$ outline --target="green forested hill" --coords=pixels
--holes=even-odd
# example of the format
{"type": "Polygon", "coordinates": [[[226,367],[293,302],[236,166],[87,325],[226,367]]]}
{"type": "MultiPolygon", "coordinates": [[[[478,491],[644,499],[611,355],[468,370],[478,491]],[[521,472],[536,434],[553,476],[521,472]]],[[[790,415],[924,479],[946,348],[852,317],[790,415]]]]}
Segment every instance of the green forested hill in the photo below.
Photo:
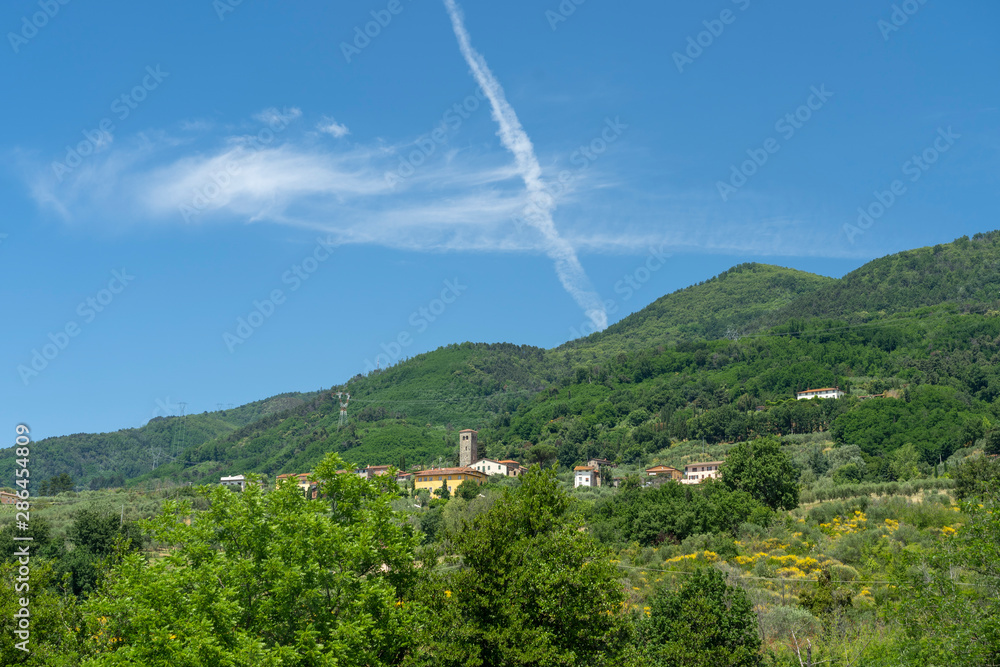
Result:
{"type": "Polygon", "coordinates": [[[622,349],[637,349],[683,340],[723,338],[730,331],[740,331],[767,313],[835,284],[835,279],[786,268],[756,263],[749,263],[736,266],[704,282],[661,297],[645,308],[622,319],[605,330],[565,344],[562,348],[585,350],[594,355],[613,353],[622,349]]]}
{"type": "MultiPolygon", "coordinates": [[[[254,471],[271,475],[309,470],[326,452],[337,451],[351,464],[425,464],[454,457],[456,430],[478,428],[483,449],[494,456],[556,460],[568,466],[594,455],[638,464],[678,441],[732,442],[767,433],[783,435],[820,430],[835,434],[838,444],[855,445],[871,459],[904,450],[928,464],[974,442],[997,424],[1000,392],[1000,232],[876,259],[840,280],[762,264],[743,264],[701,284],[668,295],[601,332],[551,350],[508,344],[453,344],[313,394],[284,395],[224,412],[155,419],[144,427],[111,434],[78,434],[39,442],[39,478],[67,472],[84,488],[154,478],[201,482],[225,474],[254,471]],[[790,401],[795,390],[836,384],[857,396],[892,390],[893,396],[865,404],[857,399],[811,403],[790,401]],[[337,390],[351,392],[348,426],[340,429],[337,390]]],[[[12,450],[0,451],[0,474],[11,475],[12,450]]]]}
{"type": "Polygon", "coordinates": [[[909,250],[872,261],[821,289],[800,295],[797,299],[761,318],[760,324],[773,325],[781,323],[790,318],[835,317],[853,322],[864,321],[881,314],[889,314],[948,302],[983,312],[987,309],[1000,309],[1000,230],[957,239],[951,243],[909,250]]]}
{"type": "MultiPolygon", "coordinates": [[[[40,481],[65,472],[72,476],[78,488],[102,488],[106,486],[122,486],[126,481],[144,474],[190,447],[224,435],[270,414],[283,411],[311,400],[314,394],[287,393],[227,410],[182,416],[155,417],[142,427],[125,429],[110,433],[88,434],[83,433],[47,438],[33,444],[32,476],[40,481]]],[[[11,448],[0,450],[0,479],[14,479],[15,451],[11,448]]]]}
{"type": "Polygon", "coordinates": [[[495,422],[490,438],[508,445],[502,454],[514,454],[523,441],[550,447],[561,464],[569,466],[595,456],[636,464],[681,440],[703,440],[710,444],[743,440],[762,435],[789,435],[827,430],[840,445],[856,445],[871,458],[890,456],[905,446],[925,465],[945,459],[961,448],[972,446],[1000,421],[1000,316],[962,312],[950,304],[856,325],[834,320],[812,320],[809,324],[783,327],[737,340],[682,342],[673,347],[618,354],[594,365],[581,366],[564,385],[538,395],[513,414],[495,422]],[[794,391],[835,384],[849,393],[838,401],[795,401],[794,391]],[[888,391],[888,396],[866,400],[859,398],[888,391]]]}
{"type": "Polygon", "coordinates": [[[580,349],[598,355],[655,346],[680,340],[713,339],[762,331],[793,319],[836,318],[852,322],[865,322],[885,315],[945,303],[983,312],[1000,308],[1000,230],[957,239],[951,243],[910,250],[871,261],[839,280],[786,268],[755,263],[739,265],[698,285],[693,285],[663,297],[602,331],[566,344],[559,349],[580,349]]]}
{"type": "MultiPolygon", "coordinates": [[[[182,481],[195,481],[252,470],[273,476],[280,473],[309,471],[328,451],[338,451],[346,461],[356,464],[399,464],[402,458],[410,464],[429,464],[442,457],[450,462],[457,448],[457,431],[463,428],[483,428],[497,415],[512,412],[531,395],[570,373],[569,367],[540,348],[502,344],[461,343],[423,354],[390,368],[355,378],[293,409],[270,415],[224,436],[188,448],[174,461],[144,477],[168,477],[182,481]],[[338,391],[350,392],[349,425],[340,429],[338,391]]],[[[484,452],[488,442],[483,439],[481,448],[484,452]]]]}

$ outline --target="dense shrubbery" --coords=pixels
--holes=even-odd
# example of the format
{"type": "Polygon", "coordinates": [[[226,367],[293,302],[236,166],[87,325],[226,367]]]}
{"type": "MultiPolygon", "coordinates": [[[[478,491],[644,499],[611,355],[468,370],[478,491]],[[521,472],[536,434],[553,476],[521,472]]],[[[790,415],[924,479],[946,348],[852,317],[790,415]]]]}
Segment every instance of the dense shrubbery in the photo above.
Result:
{"type": "MultiPolygon", "coordinates": [[[[936,664],[986,667],[996,649],[996,564],[1000,559],[996,499],[988,493],[957,509],[946,495],[898,486],[906,496],[856,497],[777,514],[746,490],[732,490],[723,482],[641,488],[632,480],[612,495],[564,491],[554,470],[533,469],[524,479],[499,479],[449,500],[403,497],[391,479],[366,480],[334,472],[344,464],[333,458],[317,469],[326,497],[310,503],[291,486],[263,494],[254,487],[242,495],[216,487],[201,511],[170,501],[159,519],[145,524],[168,555],[149,560],[113,549],[122,519],[107,512],[77,510],[66,528],[80,552],[112,555],[89,581],[94,591],[75,600],[72,567],[59,566],[61,554],[40,516],[32,521],[40,549],[33,555],[33,626],[41,630],[28,663],[41,665],[192,664],[414,665],[590,665],[640,667],[729,664],[797,666],[795,646],[812,645],[813,658],[882,667],[936,664]],[[345,569],[330,573],[329,561],[345,569]]],[[[8,665],[20,658],[9,635],[0,641],[0,655],[8,665]]],[[[0,609],[15,609],[12,588],[4,586],[0,609]]],[[[757,465],[783,467],[763,455],[757,465]]],[[[774,452],[774,442],[747,451],[774,452]]],[[[4,578],[16,576],[9,566],[0,566],[4,578]]]]}
{"type": "Polygon", "coordinates": [[[762,525],[769,523],[773,516],[772,511],[746,491],[731,491],[723,484],[709,480],[696,486],[683,486],[672,481],[653,488],[627,487],[608,499],[599,501],[593,512],[594,533],[605,541],[615,543],[634,541],[644,545],[658,544],[665,541],[678,542],[696,534],[722,532],[735,533],[740,525],[747,522],[762,525]]]}

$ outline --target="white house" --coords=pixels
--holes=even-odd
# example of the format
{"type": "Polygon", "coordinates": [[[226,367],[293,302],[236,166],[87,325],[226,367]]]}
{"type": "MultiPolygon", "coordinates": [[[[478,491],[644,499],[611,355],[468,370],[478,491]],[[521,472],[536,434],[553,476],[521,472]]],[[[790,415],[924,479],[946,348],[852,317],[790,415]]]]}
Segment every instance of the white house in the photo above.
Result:
{"type": "Polygon", "coordinates": [[[838,386],[831,388],[809,389],[800,392],[796,392],[796,400],[806,400],[816,398],[826,399],[827,398],[842,398],[846,393],[840,390],[838,386]]]}
{"type": "Polygon", "coordinates": [[[516,476],[520,468],[516,461],[500,461],[484,458],[474,462],[468,467],[488,475],[493,475],[516,476]]]}
{"type": "Polygon", "coordinates": [[[244,491],[247,485],[247,481],[244,475],[234,475],[236,476],[220,477],[220,484],[229,488],[235,491],[244,491]]]}
{"type": "Polygon", "coordinates": [[[592,466],[576,466],[574,469],[574,488],[582,486],[597,487],[601,486],[600,472],[592,466]]]}
{"type": "Polygon", "coordinates": [[[718,478],[720,469],[724,462],[722,461],[712,461],[710,462],[704,462],[685,465],[685,477],[681,482],[687,484],[698,483],[704,479],[713,478],[718,478]]]}

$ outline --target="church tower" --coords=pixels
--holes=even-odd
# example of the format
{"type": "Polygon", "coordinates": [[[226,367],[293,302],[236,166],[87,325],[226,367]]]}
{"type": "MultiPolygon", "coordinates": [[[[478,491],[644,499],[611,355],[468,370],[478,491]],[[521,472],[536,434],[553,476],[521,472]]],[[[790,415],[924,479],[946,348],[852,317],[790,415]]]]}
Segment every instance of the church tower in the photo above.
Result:
{"type": "Polygon", "coordinates": [[[460,431],[459,436],[459,467],[468,467],[478,460],[478,454],[477,431],[470,429],[465,429],[460,431]]]}

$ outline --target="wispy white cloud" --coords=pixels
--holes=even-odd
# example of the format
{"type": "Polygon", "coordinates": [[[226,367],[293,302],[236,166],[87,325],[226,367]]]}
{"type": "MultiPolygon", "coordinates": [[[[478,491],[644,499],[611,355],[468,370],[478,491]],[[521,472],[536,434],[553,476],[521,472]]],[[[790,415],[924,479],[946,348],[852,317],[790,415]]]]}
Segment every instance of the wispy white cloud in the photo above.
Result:
{"type": "MultiPolygon", "coordinates": [[[[518,166],[480,146],[444,147],[407,178],[390,187],[385,178],[413,148],[413,143],[340,144],[333,149],[290,126],[265,144],[260,141],[259,127],[237,123],[240,133],[219,138],[217,124],[183,123],[181,131],[152,133],[117,139],[58,181],[49,167],[18,153],[14,159],[36,203],[72,223],[128,224],[185,222],[180,208],[192,205],[198,193],[209,194],[189,223],[208,224],[236,219],[291,225],[331,233],[343,243],[373,244],[415,251],[478,251],[552,254],[551,239],[535,226],[525,225],[518,231],[511,220],[524,217],[526,207],[534,207],[518,166]],[[227,173],[227,166],[236,167],[220,187],[215,181],[227,173]]],[[[557,192],[566,226],[560,237],[576,252],[591,254],[640,254],[664,244],[672,252],[704,252],[734,255],[856,257],[868,254],[836,237],[841,227],[818,219],[800,220],[789,215],[762,217],[763,204],[736,211],[731,204],[715,216],[703,196],[661,198],[630,191],[628,206],[614,198],[605,201],[593,195],[620,179],[591,167],[557,192]]],[[[558,172],[560,163],[553,161],[550,168],[558,172]]],[[[275,114],[260,116],[273,122],[275,114]]],[[[300,117],[292,111],[285,118],[300,117]]]]}
{"type": "Polygon", "coordinates": [[[498,135],[502,143],[514,156],[518,170],[526,187],[531,205],[525,208],[523,219],[541,233],[547,254],[554,260],[557,274],[562,284],[599,330],[607,327],[607,316],[603,301],[593,289],[572,245],[559,235],[553,218],[556,202],[547,190],[534,149],[513,108],[507,100],[504,91],[482,56],[471,45],[470,35],[465,27],[462,13],[455,0],[444,0],[461,52],[477,82],[489,100],[493,117],[499,127],[498,135]]]}
{"type": "Polygon", "coordinates": [[[259,112],[252,117],[262,124],[270,126],[283,124],[291,120],[295,120],[301,117],[302,113],[300,108],[294,107],[281,111],[276,108],[272,107],[259,112]]]}
{"type": "Polygon", "coordinates": [[[92,156],[58,180],[49,167],[18,156],[35,202],[68,221],[131,224],[161,221],[206,224],[234,219],[274,222],[322,230],[341,239],[341,243],[367,243],[414,250],[498,250],[538,252],[539,248],[524,237],[514,242],[511,219],[528,203],[513,166],[479,147],[439,151],[408,178],[392,187],[386,178],[413,144],[344,144],[334,149],[314,141],[316,136],[293,126],[302,113],[295,109],[280,116],[270,110],[255,116],[263,128],[239,126],[239,133],[207,140],[215,145],[207,148],[200,123],[185,122],[187,132],[144,134],[119,141],[110,149],[92,156]]]}
{"type": "MultiPolygon", "coordinates": [[[[813,220],[773,220],[761,222],[720,223],[703,226],[687,224],[682,220],[666,229],[661,225],[640,225],[630,230],[615,229],[612,233],[598,228],[567,234],[567,238],[581,253],[631,255],[653,249],[666,252],[748,256],[797,258],[814,257],[849,259],[871,258],[873,251],[870,247],[863,249],[846,243],[838,227],[813,220]]],[[[875,253],[888,253],[889,249],[875,253]]]]}
{"type": "Polygon", "coordinates": [[[317,129],[321,132],[328,134],[336,138],[341,138],[350,134],[350,131],[347,126],[341,123],[337,123],[335,119],[323,117],[325,118],[317,125],[317,129]]]}
{"type": "Polygon", "coordinates": [[[77,225],[216,224],[236,220],[282,224],[331,234],[343,244],[372,244],[414,251],[471,251],[545,254],[554,259],[560,280],[584,307],[593,296],[576,254],[644,254],[651,245],[675,252],[705,252],[735,255],[857,257],[864,253],[836,238],[841,226],[816,218],[802,221],[787,210],[776,213],[768,202],[750,201],[745,211],[732,203],[722,208],[708,193],[642,192],[634,189],[627,173],[618,173],[613,159],[574,172],[570,184],[546,190],[567,161],[546,156],[544,169],[539,167],[529,140],[505,112],[502,90],[484,85],[497,99],[507,143],[517,148],[515,161],[458,127],[436,142],[436,149],[404,179],[387,180],[423,141],[417,139],[395,143],[375,139],[362,142],[343,137],[332,145],[314,130],[320,118],[305,123],[300,109],[268,109],[242,122],[184,120],[171,130],[116,137],[57,179],[50,163],[39,163],[37,153],[16,150],[9,161],[39,206],[77,225]],[[550,218],[558,202],[563,229],[557,234],[550,218]]]}

